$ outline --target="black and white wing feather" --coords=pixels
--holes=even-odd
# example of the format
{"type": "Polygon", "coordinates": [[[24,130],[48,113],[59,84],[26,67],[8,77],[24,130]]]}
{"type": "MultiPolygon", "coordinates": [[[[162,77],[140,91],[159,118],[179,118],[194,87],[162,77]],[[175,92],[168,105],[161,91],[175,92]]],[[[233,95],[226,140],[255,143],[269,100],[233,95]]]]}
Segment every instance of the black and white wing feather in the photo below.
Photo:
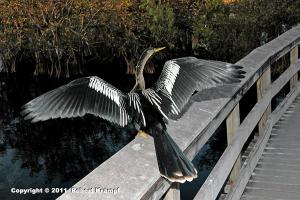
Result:
{"type": "Polygon", "coordinates": [[[132,113],[136,112],[139,114],[137,118],[144,123],[144,117],[141,108],[140,102],[137,95],[133,93],[129,95],[124,93],[105,81],[98,77],[93,76],[91,77],[86,77],[77,79],[67,84],[46,93],[34,99],[23,106],[22,114],[26,115],[25,119],[31,119],[32,122],[43,121],[55,118],[65,118],[78,117],[87,114],[92,114],[124,127],[132,118],[132,113]]]}
{"type": "Polygon", "coordinates": [[[203,60],[192,57],[184,57],[167,61],[164,66],[161,74],[158,80],[152,89],[157,92],[160,96],[169,97],[167,101],[162,101],[160,107],[163,112],[168,115],[178,115],[183,108],[189,100],[192,95],[195,91],[201,91],[201,90],[226,84],[235,83],[240,82],[240,79],[243,78],[244,71],[241,71],[242,67],[235,65],[218,61],[203,60]]]}

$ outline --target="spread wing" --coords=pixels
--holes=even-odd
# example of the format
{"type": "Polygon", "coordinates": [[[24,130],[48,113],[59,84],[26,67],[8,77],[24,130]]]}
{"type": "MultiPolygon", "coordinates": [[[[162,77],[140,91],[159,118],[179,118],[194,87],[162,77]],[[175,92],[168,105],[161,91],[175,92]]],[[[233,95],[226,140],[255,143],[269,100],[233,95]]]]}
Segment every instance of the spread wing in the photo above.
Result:
{"type": "Polygon", "coordinates": [[[92,114],[124,127],[134,116],[135,120],[145,124],[144,116],[141,107],[139,96],[135,93],[130,93],[126,94],[116,88],[99,77],[93,76],[91,77],[86,77],[77,79],[67,84],[46,93],[34,99],[23,106],[22,115],[26,115],[25,119],[29,119],[33,122],[42,121],[55,118],[65,118],[78,117],[87,114],[92,114]]]}
{"type": "Polygon", "coordinates": [[[178,115],[183,108],[189,100],[194,92],[213,87],[219,86],[223,84],[227,84],[240,82],[240,79],[244,77],[243,75],[245,72],[241,70],[243,67],[231,64],[217,61],[203,60],[192,57],[184,57],[167,61],[164,66],[161,74],[158,80],[152,88],[153,90],[157,92],[160,96],[169,97],[167,101],[163,101],[160,106],[163,112],[168,115],[178,115]]]}

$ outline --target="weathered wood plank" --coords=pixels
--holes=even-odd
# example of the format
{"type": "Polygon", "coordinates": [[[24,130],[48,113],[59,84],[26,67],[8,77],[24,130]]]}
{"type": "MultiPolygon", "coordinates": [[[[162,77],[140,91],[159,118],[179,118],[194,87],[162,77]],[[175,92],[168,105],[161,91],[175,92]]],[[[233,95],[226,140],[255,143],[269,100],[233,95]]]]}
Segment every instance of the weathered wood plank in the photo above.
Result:
{"type": "Polygon", "coordinates": [[[283,176],[269,176],[261,174],[256,174],[252,176],[251,175],[251,180],[256,181],[263,181],[276,183],[280,183],[288,185],[300,185],[300,179],[294,177],[294,178],[283,176]]]}
{"type": "MultiPolygon", "coordinates": [[[[292,124],[296,122],[293,120],[289,120],[289,123],[285,125],[287,126],[282,127],[282,129],[278,130],[275,133],[274,130],[272,135],[271,135],[270,139],[275,140],[291,140],[296,139],[297,141],[299,137],[300,139],[300,133],[295,129],[296,127],[292,124]]],[[[300,116],[294,115],[293,116],[294,120],[296,118],[297,120],[300,116]]]]}
{"type": "Polygon", "coordinates": [[[299,200],[300,198],[300,194],[298,193],[292,193],[280,191],[272,191],[261,189],[253,189],[247,188],[245,191],[244,196],[251,196],[263,198],[272,198],[275,200],[299,200]]]}
{"type": "Polygon", "coordinates": [[[164,200],[180,200],[180,187],[179,183],[173,183],[171,187],[163,199],[164,200]]]}
{"type": "Polygon", "coordinates": [[[254,173],[264,174],[270,176],[280,176],[295,177],[300,178],[300,173],[297,171],[279,170],[267,169],[255,168],[254,173]]]}
{"type": "Polygon", "coordinates": [[[278,171],[268,171],[259,169],[255,169],[253,172],[253,175],[271,176],[276,177],[285,177],[289,179],[299,179],[300,177],[298,173],[296,172],[286,172],[278,173],[278,171]]]}
{"type": "MultiPolygon", "coordinates": [[[[240,124],[240,117],[239,104],[236,105],[236,106],[229,115],[226,120],[227,134],[227,143],[230,145],[234,137],[237,133],[238,132],[236,132],[240,124]]],[[[231,187],[234,183],[238,177],[240,172],[241,166],[241,156],[238,156],[238,157],[231,172],[228,182],[229,187],[231,187]]]]}
{"type": "MultiPolygon", "coordinates": [[[[259,101],[263,96],[267,88],[270,87],[271,83],[271,68],[270,65],[257,81],[256,83],[257,89],[257,100],[259,101]]],[[[258,134],[263,134],[266,124],[266,122],[268,118],[271,113],[271,104],[269,104],[265,112],[262,116],[258,124],[258,134]]]]}
{"type": "Polygon", "coordinates": [[[272,152],[278,154],[294,154],[299,155],[300,153],[300,147],[297,149],[288,148],[272,147],[269,146],[265,148],[265,152],[272,152]]]}
{"type": "MultiPolygon", "coordinates": [[[[296,62],[298,59],[298,46],[295,46],[295,47],[291,49],[290,54],[290,63],[292,64],[296,63],[296,62]]],[[[296,87],[298,80],[298,73],[296,73],[292,78],[290,81],[290,88],[292,88],[296,87]]]]}
{"type": "Polygon", "coordinates": [[[270,152],[271,153],[267,152],[263,152],[263,156],[268,157],[272,157],[280,159],[287,159],[300,160],[300,156],[295,154],[278,154],[270,152]]]}
{"type": "Polygon", "coordinates": [[[295,47],[291,49],[290,54],[290,62],[291,64],[295,64],[298,59],[298,54],[299,48],[298,50],[299,46],[298,44],[296,47],[295,45],[295,47]]]}
{"type": "Polygon", "coordinates": [[[290,88],[292,88],[296,87],[298,80],[298,73],[297,73],[291,78],[290,83],[290,88]]]}
{"type": "Polygon", "coordinates": [[[279,198],[274,199],[273,197],[267,197],[263,196],[265,197],[259,196],[252,196],[246,195],[248,196],[242,196],[240,200],[285,200],[283,199],[277,199],[279,198]]]}
{"type": "Polygon", "coordinates": [[[291,160],[285,157],[281,158],[275,158],[271,156],[267,156],[263,155],[262,156],[260,160],[264,162],[277,163],[279,163],[289,165],[300,165],[300,160],[291,160]]]}
{"type": "Polygon", "coordinates": [[[272,183],[264,181],[254,181],[250,180],[247,186],[247,188],[258,189],[262,189],[272,191],[279,191],[292,193],[296,193],[300,194],[300,185],[291,185],[281,184],[280,182],[274,183],[272,183]]]}
{"type": "Polygon", "coordinates": [[[276,163],[272,163],[258,162],[256,168],[260,169],[264,169],[268,170],[266,169],[275,170],[284,170],[289,171],[300,172],[300,166],[298,165],[284,165],[276,163]]]}
{"type": "Polygon", "coordinates": [[[250,142],[248,146],[250,147],[254,147],[258,145],[256,144],[258,139],[258,138],[256,135],[250,142]]]}
{"type": "Polygon", "coordinates": [[[272,144],[267,144],[268,147],[273,148],[277,147],[278,148],[294,149],[298,149],[300,147],[297,145],[291,145],[291,144],[287,146],[288,145],[276,144],[276,146],[272,144]]]}
{"type": "Polygon", "coordinates": [[[288,137],[289,138],[292,140],[299,140],[300,138],[300,133],[289,131],[288,132],[285,130],[281,130],[281,131],[276,133],[275,135],[275,133],[271,134],[271,138],[278,139],[284,139],[288,137]]]}
{"type": "MultiPolygon", "coordinates": [[[[278,149],[277,147],[271,148],[264,148],[264,151],[262,155],[283,155],[294,156],[296,160],[299,159],[300,153],[299,155],[300,151],[299,149],[292,149],[282,148],[278,149]]],[[[246,154],[244,154],[246,157],[250,155],[249,154],[253,151],[255,151],[257,147],[253,148],[251,148],[247,149],[247,150],[246,154]]]]}
{"type": "Polygon", "coordinates": [[[287,148],[289,145],[300,146],[300,141],[287,140],[275,139],[270,139],[268,144],[273,145],[283,145],[281,146],[285,145],[287,148]]]}
{"type": "MultiPolygon", "coordinates": [[[[283,152],[287,151],[287,153],[292,153],[292,152],[296,153],[300,151],[300,147],[296,145],[293,145],[289,146],[291,145],[285,146],[280,144],[280,143],[276,145],[271,145],[273,144],[268,143],[265,148],[265,150],[269,151],[274,150],[278,152],[281,152],[278,150],[282,150],[283,152]],[[288,152],[289,151],[291,152],[288,152]]],[[[250,147],[245,151],[247,155],[247,152],[251,151],[255,148],[257,147],[255,146],[248,146],[250,147]]],[[[292,141],[293,140],[299,140],[300,138],[296,137],[290,137],[292,141]]]]}

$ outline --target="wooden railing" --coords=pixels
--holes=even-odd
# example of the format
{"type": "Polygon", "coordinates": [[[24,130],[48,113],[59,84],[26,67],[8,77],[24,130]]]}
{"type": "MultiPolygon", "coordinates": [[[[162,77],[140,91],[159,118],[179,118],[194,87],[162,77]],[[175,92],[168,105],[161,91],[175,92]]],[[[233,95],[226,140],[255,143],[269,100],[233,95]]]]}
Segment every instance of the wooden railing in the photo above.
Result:
{"type": "MultiPolygon", "coordinates": [[[[266,55],[267,60],[263,63],[269,63],[256,81],[258,101],[246,117],[241,125],[235,124],[234,136],[225,150],[218,162],[201,188],[194,199],[201,199],[205,200],[212,199],[216,199],[233,168],[235,174],[234,179],[229,179],[230,183],[232,187],[225,199],[239,199],[246,185],[257,162],[270,135],[273,125],[278,121],[280,117],[296,97],[299,92],[298,81],[298,72],[300,68],[300,62],[298,61],[298,41],[284,50],[286,53],[290,53],[290,59],[291,65],[271,84],[271,66],[276,60],[284,55],[282,51],[278,52],[274,51],[275,45],[281,37],[279,37],[265,46],[258,48],[258,52],[262,55],[266,55]],[[257,141],[254,145],[256,148],[243,164],[242,168],[240,164],[234,167],[235,163],[241,163],[241,159],[240,154],[248,138],[256,126],[258,126],[258,130],[257,141]],[[290,82],[290,92],[286,95],[284,99],[276,108],[272,113],[271,110],[271,101],[285,85],[285,84],[290,82]],[[274,60],[273,56],[279,54],[274,60]]],[[[230,121],[238,115],[238,110],[234,108],[226,121],[230,121]]],[[[250,53],[246,58],[251,58],[255,61],[255,53],[250,53]]],[[[243,59],[237,63],[245,66],[243,59]]],[[[260,64],[260,59],[256,61],[260,64]]]]}
{"type": "MultiPolygon", "coordinates": [[[[216,199],[222,190],[224,184],[229,184],[229,194],[224,198],[238,200],[263,149],[258,147],[256,151],[250,155],[247,161],[247,166],[241,163],[241,155],[243,147],[255,127],[258,126],[258,133],[257,145],[265,143],[272,127],[296,96],[299,90],[298,83],[298,73],[300,66],[298,60],[298,47],[300,40],[300,26],[297,26],[268,43],[254,50],[236,64],[243,66],[246,71],[246,76],[241,83],[230,87],[225,86],[210,92],[216,92],[230,88],[224,96],[223,92],[220,98],[198,101],[194,99],[185,114],[177,121],[170,121],[168,125],[168,131],[176,142],[182,148],[189,158],[193,158],[211,137],[225,119],[227,126],[228,145],[218,162],[203,185],[198,192],[195,199],[216,199]],[[240,125],[239,101],[255,83],[257,88],[257,102],[240,125]],[[286,54],[290,54],[291,66],[275,80],[271,84],[271,65],[286,54]],[[271,113],[271,99],[290,81],[290,92],[279,106],[271,113]]],[[[137,137],[117,153],[81,180],[58,199],[160,199],[164,196],[164,199],[180,199],[179,184],[172,184],[160,176],[156,160],[153,139],[137,137]]]]}

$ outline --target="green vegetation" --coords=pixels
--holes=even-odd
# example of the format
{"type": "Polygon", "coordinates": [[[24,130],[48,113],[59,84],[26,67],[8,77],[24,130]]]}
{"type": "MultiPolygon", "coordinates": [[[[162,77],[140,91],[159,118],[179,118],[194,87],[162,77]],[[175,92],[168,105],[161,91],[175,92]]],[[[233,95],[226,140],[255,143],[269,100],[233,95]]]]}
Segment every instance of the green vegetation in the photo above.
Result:
{"type": "Polygon", "coordinates": [[[0,55],[8,72],[14,72],[19,69],[32,70],[36,74],[47,73],[55,77],[75,75],[83,72],[92,62],[94,66],[100,67],[118,62],[120,66],[115,66],[117,70],[123,64],[127,64],[127,73],[132,70],[135,62],[142,50],[150,46],[164,46],[168,47],[168,52],[160,55],[159,59],[166,57],[188,55],[194,55],[201,58],[217,59],[225,61],[234,62],[250,52],[254,48],[276,37],[283,32],[300,22],[300,0],[240,0],[229,4],[219,0],[204,0],[200,1],[186,0],[175,1],[167,0],[70,0],[55,1],[47,0],[42,1],[34,0],[0,0],[0,55]]]}

